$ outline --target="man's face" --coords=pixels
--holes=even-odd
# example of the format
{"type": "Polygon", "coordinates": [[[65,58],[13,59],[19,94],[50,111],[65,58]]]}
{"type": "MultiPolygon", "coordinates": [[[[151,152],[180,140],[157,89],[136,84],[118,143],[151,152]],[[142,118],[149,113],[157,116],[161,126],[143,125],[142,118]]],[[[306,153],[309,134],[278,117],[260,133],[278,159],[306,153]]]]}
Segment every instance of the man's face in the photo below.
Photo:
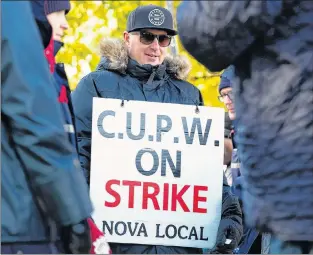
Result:
{"type": "Polygon", "coordinates": [[[66,19],[65,12],[65,10],[61,10],[63,11],[54,12],[47,15],[47,18],[52,28],[53,32],[53,40],[60,41],[61,43],[64,32],[64,31],[68,29],[68,23],[66,19]]]}
{"type": "Polygon", "coordinates": [[[170,37],[168,36],[166,31],[150,29],[146,29],[139,32],[124,32],[124,39],[128,48],[129,56],[140,64],[142,65],[147,64],[153,65],[153,66],[162,64],[167,54],[168,45],[166,44],[170,43],[170,37]],[[152,38],[158,34],[160,43],[157,38],[152,38]]]}
{"type": "Polygon", "coordinates": [[[232,88],[230,87],[226,88],[225,88],[220,91],[220,95],[222,96],[223,100],[223,102],[228,110],[228,113],[231,120],[235,120],[236,117],[234,105],[234,97],[232,93],[232,88]]]}

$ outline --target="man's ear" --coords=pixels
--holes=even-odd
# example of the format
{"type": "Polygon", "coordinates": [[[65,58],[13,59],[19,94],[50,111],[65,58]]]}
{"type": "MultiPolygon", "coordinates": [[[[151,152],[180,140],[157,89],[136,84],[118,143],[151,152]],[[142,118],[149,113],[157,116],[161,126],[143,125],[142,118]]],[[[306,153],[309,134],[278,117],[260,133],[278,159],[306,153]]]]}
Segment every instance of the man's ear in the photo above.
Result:
{"type": "Polygon", "coordinates": [[[129,45],[130,35],[127,31],[124,31],[123,35],[125,43],[128,45],[129,45]]]}

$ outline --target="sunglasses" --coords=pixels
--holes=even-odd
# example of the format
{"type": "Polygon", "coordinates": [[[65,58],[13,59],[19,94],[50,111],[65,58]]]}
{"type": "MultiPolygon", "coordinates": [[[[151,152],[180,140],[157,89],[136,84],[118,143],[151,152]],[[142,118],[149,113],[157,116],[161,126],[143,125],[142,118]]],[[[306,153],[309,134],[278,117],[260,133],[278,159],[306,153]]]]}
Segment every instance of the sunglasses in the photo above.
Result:
{"type": "MultiPolygon", "coordinates": [[[[171,42],[172,36],[166,35],[156,35],[152,33],[142,30],[139,33],[140,35],[140,42],[146,45],[148,45],[152,44],[155,39],[156,38],[157,38],[159,45],[159,46],[163,47],[167,47],[169,46],[171,42]]],[[[134,33],[138,33],[138,32],[134,32],[134,33]]]]}

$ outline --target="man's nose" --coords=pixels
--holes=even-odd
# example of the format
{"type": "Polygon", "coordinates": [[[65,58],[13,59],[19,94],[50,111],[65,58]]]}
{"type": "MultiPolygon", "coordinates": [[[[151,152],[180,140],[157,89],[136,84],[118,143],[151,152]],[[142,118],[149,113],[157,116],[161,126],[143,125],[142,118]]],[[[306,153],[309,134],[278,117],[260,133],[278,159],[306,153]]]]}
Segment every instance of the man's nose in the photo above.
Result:
{"type": "Polygon", "coordinates": [[[151,48],[156,49],[154,50],[158,50],[160,46],[159,45],[158,39],[156,37],[151,44],[151,48]]]}
{"type": "Polygon", "coordinates": [[[64,19],[61,24],[61,28],[64,30],[67,30],[69,27],[68,21],[65,19],[64,19]]]}
{"type": "Polygon", "coordinates": [[[224,103],[227,104],[231,104],[232,102],[232,101],[228,95],[224,96],[224,103]]]}
{"type": "Polygon", "coordinates": [[[61,27],[63,30],[67,30],[69,28],[68,24],[62,24],[61,27]]]}

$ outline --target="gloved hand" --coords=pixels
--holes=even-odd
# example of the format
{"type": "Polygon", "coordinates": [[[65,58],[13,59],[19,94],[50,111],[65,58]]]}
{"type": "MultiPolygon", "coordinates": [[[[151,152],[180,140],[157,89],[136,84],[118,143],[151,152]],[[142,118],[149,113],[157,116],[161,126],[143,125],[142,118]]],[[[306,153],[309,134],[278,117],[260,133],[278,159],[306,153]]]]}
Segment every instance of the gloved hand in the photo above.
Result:
{"type": "Polygon", "coordinates": [[[63,227],[61,231],[61,240],[63,244],[65,251],[66,254],[89,254],[91,248],[91,244],[90,229],[86,218],[85,220],[84,220],[77,224],[63,227]]]}
{"type": "Polygon", "coordinates": [[[216,244],[214,248],[208,253],[213,254],[232,254],[234,249],[238,246],[237,241],[236,235],[236,231],[232,223],[232,220],[228,219],[225,219],[221,220],[220,225],[218,231],[216,244]]]}

